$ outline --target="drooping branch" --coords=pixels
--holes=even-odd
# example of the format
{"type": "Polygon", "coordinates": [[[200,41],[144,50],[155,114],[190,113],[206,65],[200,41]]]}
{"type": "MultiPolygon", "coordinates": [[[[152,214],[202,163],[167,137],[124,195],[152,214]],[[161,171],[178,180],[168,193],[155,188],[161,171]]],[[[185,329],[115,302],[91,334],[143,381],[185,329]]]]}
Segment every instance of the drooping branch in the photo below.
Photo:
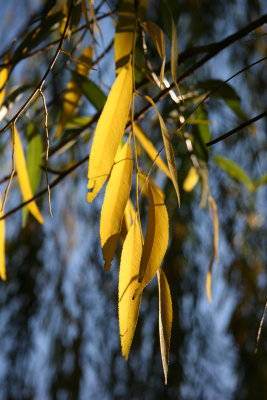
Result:
{"type": "Polygon", "coordinates": [[[16,123],[17,120],[21,115],[28,107],[32,101],[39,92],[43,87],[47,77],[54,66],[59,55],[64,42],[64,40],[66,36],[68,26],[70,21],[71,13],[73,8],[73,4],[74,0],[71,0],[70,6],[66,22],[63,33],[56,52],[50,64],[38,85],[23,105],[12,119],[0,130],[0,134],[4,133],[7,129],[9,129],[11,125],[16,123]]]}

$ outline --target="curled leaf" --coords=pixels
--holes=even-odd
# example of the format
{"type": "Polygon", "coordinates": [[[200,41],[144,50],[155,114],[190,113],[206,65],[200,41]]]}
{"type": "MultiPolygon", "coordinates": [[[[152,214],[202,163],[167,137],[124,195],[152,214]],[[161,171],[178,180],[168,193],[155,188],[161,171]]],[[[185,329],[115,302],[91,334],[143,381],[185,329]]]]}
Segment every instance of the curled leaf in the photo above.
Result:
{"type": "Polygon", "coordinates": [[[120,237],[122,244],[123,244],[129,231],[132,224],[134,220],[135,216],[135,212],[134,207],[131,200],[129,198],[128,200],[125,209],[124,215],[123,217],[121,229],[120,233],[120,237]]]}
{"type": "Polygon", "coordinates": [[[133,301],[133,296],[138,284],[139,267],[142,253],[142,238],[141,229],[138,218],[136,218],[128,233],[123,246],[121,258],[119,278],[119,296],[118,301],[120,334],[122,353],[127,361],[128,357],[137,322],[141,300],[141,296],[136,297],[133,301]]]}
{"type": "Polygon", "coordinates": [[[171,297],[169,285],[163,270],[160,267],[157,273],[158,284],[159,296],[159,331],[160,343],[162,362],[164,372],[165,380],[165,384],[167,384],[167,377],[169,360],[170,340],[171,336],[172,320],[173,317],[171,297]]]}
{"type": "Polygon", "coordinates": [[[148,188],[149,205],[148,212],[148,221],[142,256],[140,266],[139,279],[140,285],[133,296],[138,296],[154,276],[159,268],[167,249],[169,234],[169,226],[167,210],[163,199],[161,190],[158,189],[156,185],[149,180],[147,184],[148,188]]]}
{"type": "Polygon", "coordinates": [[[132,69],[130,65],[126,67],[122,68],[112,87],[100,117],[96,128],[91,150],[89,161],[88,174],[88,188],[87,201],[92,202],[94,198],[99,192],[110,173],[114,162],[114,158],[118,148],[121,139],[123,135],[129,112],[132,98],[132,69]]]}
{"type": "Polygon", "coordinates": [[[164,77],[165,63],[166,59],[165,58],[165,41],[164,34],[160,27],[156,24],[152,22],[143,22],[142,24],[146,31],[153,41],[158,53],[162,60],[162,64],[160,74],[160,84],[162,84],[164,77]]]}
{"type": "Polygon", "coordinates": [[[158,116],[160,124],[163,140],[166,153],[167,160],[170,173],[174,188],[176,192],[178,203],[179,208],[180,206],[180,197],[178,184],[176,167],[174,154],[170,136],[167,129],[163,119],[156,106],[153,100],[148,96],[144,96],[151,104],[155,110],[158,116]]]}
{"type": "Polygon", "coordinates": [[[129,198],[131,186],[133,165],[131,148],[129,143],[127,142],[122,149],[119,150],[116,156],[109,180],[107,186],[101,213],[100,226],[100,234],[102,250],[105,263],[105,269],[109,271],[111,263],[114,256],[121,228],[122,220],[127,202],[129,198]]]}
{"type": "MultiPolygon", "coordinates": [[[[25,158],[22,146],[18,132],[16,128],[14,128],[14,150],[16,166],[18,179],[22,194],[24,201],[27,201],[33,197],[32,189],[31,188],[27,169],[26,164],[25,158]]],[[[35,201],[31,201],[27,206],[32,214],[37,220],[41,224],[43,224],[43,219],[37,206],[35,201]]]]}
{"type": "Polygon", "coordinates": [[[142,129],[138,123],[134,124],[134,131],[138,140],[153,162],[155,161],[155,163],[171,180],[171,175],[169,170],[168,168],[162,159],[158,154],[158,152],[151,141],[148,138],[145,133],[142,129]]]}

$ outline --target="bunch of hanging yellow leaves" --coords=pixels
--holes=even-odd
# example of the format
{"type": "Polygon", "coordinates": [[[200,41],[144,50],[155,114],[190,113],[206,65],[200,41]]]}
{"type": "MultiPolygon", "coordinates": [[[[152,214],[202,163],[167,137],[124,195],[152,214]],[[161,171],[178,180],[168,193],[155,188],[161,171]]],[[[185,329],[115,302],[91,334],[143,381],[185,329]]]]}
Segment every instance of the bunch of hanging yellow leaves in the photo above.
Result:
{"type": "MultiPolygon", "coordinates": [[[[171,140],[163,119],[151,98],[147,96],[143,96],[153,107],[156,111],[161,129],[168,166],[164,163],[159,154],[140,126],[133,121],[134,96],[142,94],[135,92],[134,75],[134,48],[138,33],[137,24],[137,18],[142,21],[147,5],[147,0],[141,0],[136,11],[134,0],[122,1],[115,37],[115,59],[117,76],[97,124],[93,139],[89,161],[88,174],[88,188],[87,201],[92,202],[107,180],[107,184],[101,213],[100,226],[100,235],[102,251],[106,270],[110,270],[111,264],[117,247],[117,243],[120,238],[123,244],[120,263],[118,297],[119,323],[122,353],[127,361],[137,322],[142,294],[145,288],[155,275],[157,275],[159,294],[159,332],[162,360],[166,384],[167,377],[172,320],[172,304],[169,286],[161,265],[168,246],[169,232],[169,226],[167,210],[164,201],[164,195],[150,177],[139,170],[137,162],[136,139],[140,144],[155,164],[172,180],[178,199],[180,203],[175,160],[171,140]],[[145,237],[142,229],[138,203],[140,195],[148,197],[148,219],[145,237]],[[136,179],[136,208],[132,203],[130,198],[134,163],[136,179]],[[126,124],[131,120],[131,130],[125,140],[126,124]],[[133,146],[135,163],[133,161],[132,148],[133,146]]],[[[160,30],[154,23],[142,22],[144,27],[148,31],[157,47],[162,59],[161,76],[159,80],[163,81],[165,60],[165,48],[160,30]]]]}

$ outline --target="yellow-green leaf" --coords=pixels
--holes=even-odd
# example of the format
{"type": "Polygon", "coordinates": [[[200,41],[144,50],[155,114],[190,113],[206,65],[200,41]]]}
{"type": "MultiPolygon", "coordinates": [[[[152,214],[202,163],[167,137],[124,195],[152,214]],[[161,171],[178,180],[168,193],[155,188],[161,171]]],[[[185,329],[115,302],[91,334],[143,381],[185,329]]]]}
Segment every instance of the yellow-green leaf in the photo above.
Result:
{"type": "Polygon", "coordinates": [[[135,291],[138,286],[139,267],[142,253],[142,238],[141,229],[138,218],[136,218],[128,233],[123,246],[121,258],[119,278],[119,296],[118,301],[120,334],[122,353],[127,361],[130,348],[134,334],[137,322],[141,300],[141,296],[136,297],[133,301],[133,296],[135,291]]]}
{"type": "Polygon", "coordinates": [[[144,96],[152,105],[157,113],[159,119],[163,140],[169,169],[174,188],[175,189],[178,201],[178,205],[180,208],[180,197],[178,184],[176,167],[174,154],[170,136],[167,129],[163,119],[156,106],[153,100],[148,96],[144,96]]]}
{"type": "Polygon", "coordinates": [[[130,108],[132,96],[132,69],[130,65],[126,67],[122,68],[112,87],[105,105],[100,117],[96,128],[91,150],[89,161],[88,174],[88,188],[87,201],[91,202],[98,193],[109,175],[114,162],[114,158],[118,148],[121,139],[123,135],[130,108]]]}
{"type": "Polygon", "coordinates": [[[213,197],[212,197],[210,193],[208,196],[208,200],[209,210],[213,225],[214,232],[213,247],[212,253],[211,257],[208,271],[206,279],[206,291],[210,304],[212,301],[211,289],[212,275],[212,271],[215,255],[217,259],[218,257],[218,251],[219,229],[219,221],[217,207],[216,203],[213,197]]]}
{"type": "Polygon", "coordinates": [[[164,372],[165,380],[165,384],[167,384],[167,379],[169,359],[170,342],[171,334],[173,313],[172,310],[172,304],[170,290],[168,282],[164,273],[161,267],[157,272],[158,283],[159,297],[159,331],[160,343],[162,362],[164,372]]]}
{"type": "Polygon", "coordinates": [[[119,150],[116,156],[109,180],[107,184],[106,191],[101,213],[100,226],[100,234],[102,250],[105,263],[105,269],[109,271],[112,260],[114,256],[121,228],[122,221],[126,205],[129,198],[131,186],[133,165],[131,148],[129,143],[127,142],[122,149],[119,150]]]}
{"type": "MultiPolygon", "coordinates": [[[[14,151],[16,166],[17,174],[20,187],[24,201],[27,201],[33,197],[32,189],[31,188],[28,174],[26,164],[23,148],[20,139],[18,132],[16,128],[14,128],[14,151]]],[[[43,219],[37,206],[35,201],[31,201],[28,205],[29,210],[41,225],[43,223],[43,219]]]]}
{"type": "Polygon", "coordinates": [[[197,170],[196,167],[192,166],[189,171],[183,183],[183,189],[188,192],[192,191],[197,184],[199,180],[199,175],[197,170]]]}
{"type": "MultiPolygon", "coordinates": [[[[5,221],[6,220],[2,219],[0,221],[0,275],[2,280],[6,280],[6,275],[5,256],[5,221]]],[[[0,197],[0,217],[1,217],[5,214],[3,213],[5,212],[1,211],[2,207],[2,203],[1,196],[0,197]]]]}
{"type": "Polygon", "coordinates": [[[134,124],[134,131],[138,140],[153,162],[155,161],[155,163],[171,180],[171,175],[169,170],[168,168],[162,159],[158,154],[158,152],[155,148],[153,144],[148,138],[145,133],[142,129],[138,123],[134,124]]]}
{"type": "MultiPolygon", "coordinates": [[[[80,88],[77,84],[75,79],[71,78],[71,79],[67,85],[66,92],[64,97],[62,110],[56,133],[56,137],[59,137],[64,129],[65,126],[73,117],[82,95],[82,92],[80,88]]],[[[76,66],[76,70],[80,75],[87,76],[93,56],[93,47],[89,45],[84,51],[79,60],[82,62],[78,62],[76,66]]]]}
{"type": "Polygon", "coordinates": [[[154,183],[148,180],[148,194],[149,200],[148,217],[148,221],[142,256],[140,267],[139,278],[140,285],[135,293],[135,297],[142,291],[155,275],[160,266],[166,252],[169,238],[169,226],[167,210],[161,192],[154,183]]]}
{"type": "Polygon", "coordinates": [[[162,60],[162,64],[160,74],[160,83],[162,84],[164,78],[165,62],[165,41],[164,34],[160,27],[156,24],[152,22],[143,22],[142,24],[144,27],[146,31],[153,41],[158,53],[162,60]]]}

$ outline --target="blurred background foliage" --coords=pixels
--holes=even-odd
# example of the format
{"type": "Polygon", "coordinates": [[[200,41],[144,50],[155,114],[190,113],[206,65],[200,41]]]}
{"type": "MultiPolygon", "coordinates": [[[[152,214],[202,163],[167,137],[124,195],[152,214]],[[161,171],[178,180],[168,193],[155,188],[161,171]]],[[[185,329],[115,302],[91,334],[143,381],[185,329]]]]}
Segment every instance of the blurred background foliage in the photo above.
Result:
{"type": "MultiPolygon", "coordinates": [[[[0,293],[1,335],[0,365],[0,399],[185,399],[264,399],[267,392],[267,334],[264,320],[258,352],[254,354],[258,329],[266,300],[267,286],[266,263],[266,186],[262,185],[256,190],[249,190],[238,174],[234,180],[213,158],[214,154],[227,157],[243,169],[255,185],[266,172],[266,138],[267,118],[263,119],[207,150],[205,143],[263,111],[267,101],[267,72],[265,60],[232,80],[199,108],[192,121],[173,139],[181,191],[181,207],[178,211],[173,186],[159,171],[153,170],[153,176],[164,188],[170,223],[170,241],[163,267],[171,287],[174,315],[172,334],[168,386],[164,385],[158,337],[158,297],[156,284],[153,280],[144,293],[138,324],[128,363],[121,356],[117,315],[118,259],[114,261],[110,273],[104,272],[99,236],[99,219],[103,194],[91,205],[86,204],[87,162],[83,164],[59,183],[52,192],[52,206],[54,218],[50,219],[47,197],[43,196],[39,203],[46,221],[42,228],[29,216],[21,229],[22,215],[20,211],[7,218],[7,282],[1,282],[0,293]],[[200,208],[204,179],[189,193],[181,189],[192,163],[185,145],[185,137],[191,138],[195,152],[208,176],[210,190],[217,203],[220,224],[219,259],[214,264],[212,285],[213,303],[209,305],[205,291],[205,281],[212,249],[213,230],[207,206],[200,208]],[[202,124],[198,120],[209,120],[211,124],[202,124]]],[[[66,1],[1,1],[1,63],[10,57],[12,68],[6,88],[1,127],[13,116],[38,83],[52,59],[56,48],[52,43],[60,38],[60,27],[67,12],[66,1]]],[[[50,178],[88,155],[93,127],[88,122],[102,107],[114,78],[113,52],[108,49],[89,76],[99,91],[88,82],[84,85],[82,101],[77,111],[79,118],[70,122],[59,139],[54,138],[65,89],[76,63],[67,53],[61,54],[44,87],[48,105],[51,152],[49,162],[50,178]]],[[[267,12],[264,0],[216,0],[169,0],[169,6],[177,23],[180,54],[187,50],[219,41],[267,12]]],[[[166,97],[160,104],[161,113],[171,129],[178,124],[179,112],[186,117],[207,91],[251,63],[267,55],[266,24],[230,46],[192,74],[179,86],[183,94],[194,93],[191,97],[178,105],[166,97]]],[[[69,33],[64,45],[65,50],[78,58],[86,45],[94,44],[96,61],[115,34],[110,9],[115,20],[120,5],[113,1],[95,1],[94,7],[101,32],[94,37],[88,31],[79,0],[74,9],[69,33]]],[[[41,98],[33,103],[16,123],[26,149],[30,149],[30,132],[40,136],[45,148],[44,113],[41,98]]],[[[155,96],[159,90],[147,80],[141,40],[137,42],[136,79],[145,92],[155,96]]],[[[167,34],[170,25],[164,1],[150,0],[147,18],[159,24],[167,34]]],[[[1,179],[10,173],[11,163],[10,132],[1,135],[1,179]]],[[[161,134],[153,113],[149,113],[141,124],[158,150],[161,146],[161,134]]],[[[20,203],[21,198],[15,181],[7,202],[7,211],[20,203]]],[[[148,42],[148,56],[154,70],[159,71],[160,61],[152,43],[148,42]]],[[[178,76],[182,74],[201,57],[199,53],[179,64],[178,76]]],[[[148,171],[151,163],[140,146],[140,157],[143,169],[148,171]]],[[[38,188],[45,187],[45,175],[42,170],[38,188]]],[[[170,57],[170,42],[167,41],[167,62],[170,57]]],[[[2,195],[6,185],[1,181],[2,195]]],[[[137,111],[144,105],[136,104],[137,111]]]]}

